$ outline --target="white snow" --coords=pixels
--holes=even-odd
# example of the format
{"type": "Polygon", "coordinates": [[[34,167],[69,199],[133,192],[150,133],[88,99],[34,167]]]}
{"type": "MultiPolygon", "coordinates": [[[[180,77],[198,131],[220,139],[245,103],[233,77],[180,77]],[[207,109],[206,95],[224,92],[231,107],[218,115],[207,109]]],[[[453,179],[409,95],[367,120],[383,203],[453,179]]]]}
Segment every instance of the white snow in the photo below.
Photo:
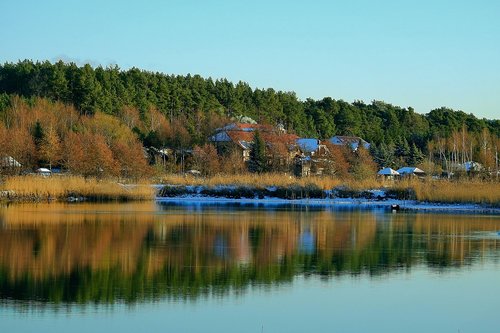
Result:
{"type": "Polygon", "coordinates": [[[399,205],[402,210],[413,210],[433,212],[454,212],[500,214],[500,208],[490,207],[486,207],[476,204],[442,204],[402,200],[386,200],[380,201],[374,200],[347,198],[321,199],[297,199],[293,200],[277,198],[266,198],[262,199],[254,198],[243,198],[239,199],[233,198],[210,197],[199,195],[184,195],[177,197],[156,197],[157,202],[170,202],[187,204],[192,203],[250,203],[262,205],[281,205],[286,204],[290,205],[311,206],[325,206],[341,208],[385,208],[390,209],[391,205],[399,205]]]}
{"type": "MultiPolygon", "coordinates": [[[[374,199],[360,198],[331,198],[332,191],[325,191],[326,198],[322,199],[318,198],[300,199],[287,199],[274,197],[254,198],[238,198],[216,197],[201,194],[204,188],[203,186],[186,186],[187,193],[185,194],[173,197],[156,197],[156,201],[161,202],[170,202],[186,204],[194,203],[199,204],[224,203],[246,203],[260,205],[290,205],[336,207],[339,208],[379,208],[390,209],[392,205],[398,205],[403,210],[411,210],[435,212],[454,212],[475,213],[500,214],[500,207],[489,207],[478,204],[459,204],[437,203],[421,202],[413,200],[409,200],[387,199],[386,192],[382,189],[372,189],[366,191],[373,194],[374,199]]],[[[214,187],[215,192],[223,190],[235,190],[240,187],[236,185],[219,185],[214,187]]],[[[269,192],[274,192],[279,188],[276,186],[270,186],[266,188],[269,192]]],[[[160,185],[156,185],[155,188],[159,189],[160,185]]]]}

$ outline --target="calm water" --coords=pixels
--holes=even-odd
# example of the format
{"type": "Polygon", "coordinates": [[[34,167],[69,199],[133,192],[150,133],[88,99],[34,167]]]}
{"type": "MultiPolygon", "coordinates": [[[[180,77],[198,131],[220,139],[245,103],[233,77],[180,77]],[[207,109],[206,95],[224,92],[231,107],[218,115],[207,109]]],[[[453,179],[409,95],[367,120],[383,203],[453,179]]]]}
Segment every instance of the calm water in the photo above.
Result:
{"type": "Polygon", "coordinates": [[[0,332],[313,332],[500,332],[499,310],[500,304],[500,216],[483,216],[400,213],[394,214],[381,210],[341,210],[284,206],[267,207],[234,205],[206,206],[145,203],[121,204],[55,204],[0,206],[0,332]]]}

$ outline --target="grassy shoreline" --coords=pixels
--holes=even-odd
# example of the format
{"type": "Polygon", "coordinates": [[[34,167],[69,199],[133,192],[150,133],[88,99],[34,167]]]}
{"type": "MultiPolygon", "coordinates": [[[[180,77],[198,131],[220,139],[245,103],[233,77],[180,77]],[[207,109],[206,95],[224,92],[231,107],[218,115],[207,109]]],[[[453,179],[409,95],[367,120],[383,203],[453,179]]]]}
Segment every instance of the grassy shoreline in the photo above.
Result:
{"type": "Polygon", "coordinates": [[[0,187],[1,194],[1,199],[12,202],[32,202],[57,200],[72,201],[121,201],[144,200],[152,200],[154,197],[154,190],[149,184],[129,185],[122,184],[115,180],[101,180],[93,178],[86,178],[79,176],[58,176],[44,177],[28,175],[26,176],[17,176],[6,178],[0,187]]]}
{"type": "Polygon", "coordinates": [[[239,197],[246,198],[252,196],[252,190],[257,198],[274,194],[281,198],[290,199],[335,197],[376,199],[376,195],[370,190],[383,190],[388,198],[420,201],[434,203],[469,203],[500,207],[500,182],[485,182],[478,180],[456,181],[424,179],[426,180],[411,179],[394,182],[381,180],[369,179],[361,181],[350,180],[344,181],[336,178],[320,177],[298,178],[280,174],[248,174],[239,176],[226,176],[220,175],[209,178],[202,178],[175,176],[169,176],[163,179],[162,183],[170,185],[170,189],[164,190],[165,196],[172,196],[186,194],[195,194],[235,198],[239,197]],[[274,187],[273,191],[268,191],[269,187],[274,187]]]}
{"type": "Polygon", "coordinates": [[[432,180],[421,180],[413,179],[395,182],[389,182],[381,180],[345,181],[334,178],[322,177],[296,178],[281,174],[246,174],[242,175],[219,175],[208,178],[202,178],[187,176],[171,175],[161,179],[162,189],[157,193],[152,184],[147,182],[127,186],[114,179],[102,180],[77,176],[54,176],[46,178],[32,175],[8,177],[0,185],[0,201],[19,202],[30,202],[59,200],[68,201],[127,201],[154,200],[157,195],[161,197],[170,197],[190,195],[198,195],[212,197],[243,198],[257,198],[274,197],[293,200],[308,198],[351,198],[380,199],[374,190],[383,191],[385,198],[411,200],[435,203],[469,203],[500,207],[500,183],[496,182],[432,180]]]}

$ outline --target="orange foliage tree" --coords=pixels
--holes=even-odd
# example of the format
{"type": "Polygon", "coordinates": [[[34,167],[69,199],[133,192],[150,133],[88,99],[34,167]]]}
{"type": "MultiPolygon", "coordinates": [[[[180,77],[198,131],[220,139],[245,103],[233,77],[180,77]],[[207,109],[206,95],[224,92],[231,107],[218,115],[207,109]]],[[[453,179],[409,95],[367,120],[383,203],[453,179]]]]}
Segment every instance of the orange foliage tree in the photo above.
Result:
{"type": "Polygon", "coordinates": [[[330,170],[325,170],[327,174],[333,175],[339,178],[344,179],[348,177],[349,173],[350,165],[348,160],[348,156],[353,153],[352,152],[349,146],[343,146],[335,145],[328,141],[325,144],[327,148],[328,152],[327,154],[331,162],[329,165],[330,170]]]}
{"type": "Polygon", "coordinates": [[[40,158],[46,161],[49,165],[49,169],[52,169],[52,165],[56,164],[62,159],[61,152],[61,145],[60,140],[58,135],[53,127],[49,127],[47,131],[44,134],[39,147],[39,152],[40,158]]]}
{"type": "Polygon", "coordinates": [[[218,154],[216,148],[211,144],[206,144],[203,146],[197,146],[193,149],[192,168],[199,170],[203,174],[208,176],[212,176],[220,171],[221,168],[218,154]]]}

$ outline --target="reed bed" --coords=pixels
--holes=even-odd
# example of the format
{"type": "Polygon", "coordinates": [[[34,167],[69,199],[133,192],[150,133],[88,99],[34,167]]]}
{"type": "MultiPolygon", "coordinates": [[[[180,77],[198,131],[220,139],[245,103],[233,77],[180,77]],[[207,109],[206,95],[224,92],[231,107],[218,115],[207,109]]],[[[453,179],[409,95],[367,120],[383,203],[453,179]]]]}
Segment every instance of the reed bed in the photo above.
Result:
{"type": "Polygon", "coordinates": [[[420,182],[413,182],[410,186],[414,191],[417,200],[422,201],[436,202],[457,203],[475,203],[486,204],[496,206],[500,206],[500,183],[496,182],[468,181],[458,181],[432,180],[434,181],[420,182]]]}
{"type": "Polygon", "coordinates": [[[118,201],[141,200],[150,200],[154,198],[154,190],[149,184],[127,185],[121,184],[117,181],[109,180],[91,179],[78,176],[58,176],[44,177],[32,175],[26,176],[16,176],[7,178],[0,188],[10,200],[15,200],[30,201],[60,199],[66,199],[70,198],[94,201],[118,201]]]}
{"type": "Polygon", "coordinates": [[[421,201],[451,203],[476,203],[500,206],[500,182],[486,182],[475,180],[462,180],[458,181],[425,179],[427,180],[411,179],[396,181],[385,181],[381,179],[367,179],[359,181],[350,179],[346,180],[330,177],[313,177],[299,178],[283,174],[269,174],[218,175],[209,178],[174,175],[169,175],[162,179],[163,184],[176,185],[213,187],[223,185],[231,185],[261,189],[272,186],[285,187],[301,186],[305,187],[311,185],[323,190],[329,190],[340,187],[346,188],[356,192],[361,192],[372,189],[382,189],[394,193],[394,197],[401,199],[415,199],[421,201]]]}
{"type": "Polygon", "coordinates": [[[249,174],[233,175],[225,175],[221,174],[210,177],[198,177],[175,175],[168,175],[162,179],[162,183],[172,185],[199,186],[203,186],[212,187],[222,185],[247,186],[258,188],[263,188],[272,186],[283,187],[294,185],[304,186],[306,185],[313,184],[322,189],[326,190],[341,185],[342,181],[338,179],[329,177],[315,177],[299,178],[289,175],[276,173],[254,174],[247,173],[249,174]]]}
{"type": "MultiPolygon", "coordinates": [[[[335,189],[343,188],[345,193],[352,193],[363,196],[363,191],[373,189],[383,189],[393,197],[401,199],[415,199],[421,201],[451,203],[477,203],[500,207],[500,183],[475,180],[450,181],[446,180],[423,180],[413,179],[397,181],[386,181],[371,179],[361,181],[349,180],[343,180],[331,177],[313,177],[299,178],[283,174],[268,173],[270,174],[218,175],[211,177],[197,177],[177,175],[168,175],[162,179],[162,183],[170,185],[197,186],[205,187],[209,191],[220,186],[233,186],[248,190],[253,189],[264,190],[270,187],[276,187],[290,192],[307,190],[313,192],[319,190],[325,191],[335,189]]],[[[86,179],[80,176],[62,176],[42,177],[41,176],[17,176],[6,178],[0,188],[3,197],[11,200],[30,201],[48,200],[55,199],[81,198],[92,201],[111,201],[152,200],[155,195],[155,190],[150,184],[142,183],[138,185],[124,185],[115,180],[86,179]]]]}

